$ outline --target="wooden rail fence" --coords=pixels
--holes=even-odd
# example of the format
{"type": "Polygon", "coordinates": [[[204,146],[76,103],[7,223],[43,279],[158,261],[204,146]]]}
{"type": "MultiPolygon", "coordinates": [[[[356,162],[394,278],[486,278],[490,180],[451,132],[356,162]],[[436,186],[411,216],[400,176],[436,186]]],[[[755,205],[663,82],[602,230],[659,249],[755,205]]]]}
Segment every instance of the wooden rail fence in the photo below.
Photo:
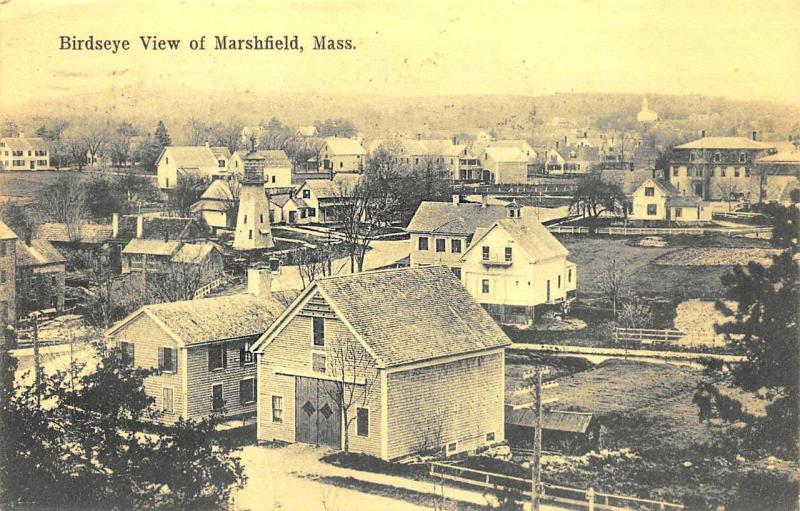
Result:
{"type": "Polygon", "coordinates": [[[669,329],[619,328],[614,329],[614,342],[625,344],[630,343],[645,344],[654,344],[658,343],[671,344],[677,344],[702,345],[715,347],[725,345],[724,337],[717,335],[711,335],[692,332],[684,332],[679,330],[669,329]]]}
{"type": "MultiPolygon", "coordinates": [[[[543,483],[542,501],[565,504],[593,510],[601,510],[616,511],[633,509],[655,511],[679,510],[684,509],[683,505],[668,502],[597,492],[592,489],[580,489],[547,483],[543,483]]],[[[521,497],[530,498],[532,479],[522,478],[493,473],[444,463],[432,462],[429,473],[434,477],[502,492],[517,492],[521,497]]]]}
{"type": "MultiPolygon", "coordinates": [[[[771,237],[772,228],[766,227],[740,228],[684,227],[667,227],[661,228],[639,227],[599,227],[594,230],[594,233],[600,235],[620,236],[643,235],[695,235],[718,234],[729,236],[757,235],[760,239],[762,237],[767,238],[771,237]]],[[[590,227],[578,226],[555,225],[547,227],[552,233],[571,234],[591,234],[590,227]]]]}

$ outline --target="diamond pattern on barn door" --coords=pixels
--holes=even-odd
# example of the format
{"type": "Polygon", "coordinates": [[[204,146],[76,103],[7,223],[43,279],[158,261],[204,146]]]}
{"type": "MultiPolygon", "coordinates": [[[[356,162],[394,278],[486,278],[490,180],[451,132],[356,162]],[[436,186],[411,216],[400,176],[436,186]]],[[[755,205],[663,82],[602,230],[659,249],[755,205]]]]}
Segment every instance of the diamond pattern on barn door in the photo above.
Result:
{"type": "Polygon", "coordinates": [[[323,415],[325,419],[329,419],[333,414],[333,410],[331,408],[328,404],[329,403],[325,403],[323,407],[319,410],[322,415],[323,415]]]}
{"type": "Polygon", "coordinates": [[[310,401],[306,401],[302,408],[305,413],[309,416],[311,416],[316,410],[314,406],[310,401]]]}

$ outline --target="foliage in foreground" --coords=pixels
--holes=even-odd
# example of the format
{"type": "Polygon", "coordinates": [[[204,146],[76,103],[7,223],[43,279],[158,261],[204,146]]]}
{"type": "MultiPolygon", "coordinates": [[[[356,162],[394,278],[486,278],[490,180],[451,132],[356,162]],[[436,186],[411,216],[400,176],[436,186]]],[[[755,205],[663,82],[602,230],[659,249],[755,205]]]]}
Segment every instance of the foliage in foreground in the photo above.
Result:
{"type": "MultiPolygon", "coordinates": [[[[233,449],[215,439],[213,420],[181,421],[173,427],[157,431],[144,425],[144,420],[158,419],[159,413],[153,409],[153,399],[144,392],[143,380],[151,371],[129,368],[116,349],[102,354],[97,371],[83,375],[78,367],[51,375],[42,374],[41,384],[13,388],[13,370],[4,370],[0,411],[3,435],[0,450],[0,506],[5,507],[108,509],[225,509],[232,490],[243,486],[245,478],[241,464],[233,449]]],[[[15,367],[14,358],[2,349],[3,368],[15,367]]]]}

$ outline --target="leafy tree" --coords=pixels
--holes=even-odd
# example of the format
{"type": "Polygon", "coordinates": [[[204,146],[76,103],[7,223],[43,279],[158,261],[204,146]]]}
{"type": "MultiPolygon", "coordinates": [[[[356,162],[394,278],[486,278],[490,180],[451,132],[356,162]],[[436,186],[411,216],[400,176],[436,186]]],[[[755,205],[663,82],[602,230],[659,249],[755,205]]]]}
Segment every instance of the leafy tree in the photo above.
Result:
{"type": "Polygon", "coordinates": [[[779,205],[769,205],[766,211],[773,221],[772,244],[777,247],[790,249],[792,253],[796,253],[798,248],[798,235],[800,232],[800,210],[794,205],[787,207],[779,205]]]}
{"type": "Polygon", "coordinates": [[[156,171],[156,162],[164,147],[152,136],[148,134],[140,143],[134,152],[134,159],[142,164],[147,171],[156,171]]]}
{"type": "Polygon", "coordinates": [[[224,509],[232,490],[243,485],[245,480],[241,464],[231,448],[215,439],[213,421],[181,421],[171,428],[157,432],[149,429],[143,421],[157,419],[161,414],[153,408],[153,399],[144,392],[144,380],[153,371],[131,367],[118,350],[100,351],[97,370],[84,375],[79,367],[73,364],[69,370],[44,375],[40,389],[43,406],[36,406],[36,390],[32,385],[21,388],[0,402],[0,412],[4,440],[0,453],[0,502],[4,507],[63,508],[79,506],[88,509],[224,509]]]}
{"type": "Polygon", "coordinates": [[[88,212],[93,218],[106,218],[111,217],[113,213],[118,213],[122,211],[124,204],[111,182],[103,177],[99,176],[95,176],[88,181],[85,185],[85,201],[88,212]]]}
{"type": "MultiPolygon", "coordinates": [[[[725,299],[737,302],[736,309],[731,309],[720,302],[717,307],[734,320],[717,328],[722,333],[730,335],[732,344],[744,353],[746,361],[731,367],[730,383],[747,391],[765,393],[771,398],[766,418],[753,418],[749,429],[754,446],[797,455],[798,407],[798,375],[800,371],[800,341],[798,319],[800,307],[800,273],[790,251],[773,257],[772,264],[767,266],[751,261],[746,268],[736,267],[722,279],[726,289],[725,299]]],[[[730,403],[736,399],[715,399],[716,412],[725,419],[741,421],[743,416],[741,403],[730,403]]]]}
{"type": "Polygon", "coordinates": [[[323,122],[315,121],[314,125],[317,131],[318,136],[323,137],[329,137],[333,136],[349,138],[355,136],[356,132],[353,122],[347,119],[341,118],[336,118],[332,119],[327,119],[323,122]]]}
{"type": "Polygon", "coordinates": [[[159,121],[154,134],[154,138],[155,142],[159,148],[159,152],[163,148],[172,144],[171,138],[163,121],[159,120],[159,121]]]}
{"type": "Polygon", "coordinates": [[[131,146],[133,137],[137,136],[137,131],[131,123],[127,122],[122,122],[116,128],[109,141],[110,145],[110,152],[112,165],[119,167],[128,164],[131,158],[132,148],[131,146]]]}
{"type": "Polygon", "coordinates": [[[35,225],[33,213],[26,207],[15,201],[6,201],[0,207],[0,217],[9,228],[16,233],[19,238],[24,241],[30,241],[35,225]]]}
{"type": "Polygon", "coordinates": [[[182,217],[189,217],[191,214],[191,206],[198,201],[205,188],[205,181],[197,177],[189,175],[181,175],[178,180],[174,189],[170,190],[167,205],[172,212],[182,217]]]}
{"type": "Polygon", "coordinates": [[[622,190],[618,184],[605,181],[599,177],[592,176],[583,179],[577,187],[573,195],[570,207],[578,213],[596,220],[603,212],[607,212],[615,214],[625,213],[625,196],[622,190]]]}

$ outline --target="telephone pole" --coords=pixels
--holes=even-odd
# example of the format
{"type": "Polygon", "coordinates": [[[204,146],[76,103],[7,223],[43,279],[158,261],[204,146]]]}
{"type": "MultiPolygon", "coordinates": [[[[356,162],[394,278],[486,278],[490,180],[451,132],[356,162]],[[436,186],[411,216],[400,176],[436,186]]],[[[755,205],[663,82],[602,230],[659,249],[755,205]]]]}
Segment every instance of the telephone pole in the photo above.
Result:
{"type": "Polygon", "coordinates": [[[541,447],[542,425],[542,376],[543,372],[541,368],[536,369],[533,393],[533,404],[535,415],[534,440],[533,458],[531,463],[532,477],[532,511],[540,511],[541,473],[541,447]]]}
{"type": "Polygon", "coordinates": [[[38,328],[39,312],[36,311],[29,314],[29,319],[31,320],[33,327],[33,344],[34,356],[35,376],[36,404],[37,408],[40,408],[41,402],[41,362],[39,346],[39,338],[38,328]]]}

